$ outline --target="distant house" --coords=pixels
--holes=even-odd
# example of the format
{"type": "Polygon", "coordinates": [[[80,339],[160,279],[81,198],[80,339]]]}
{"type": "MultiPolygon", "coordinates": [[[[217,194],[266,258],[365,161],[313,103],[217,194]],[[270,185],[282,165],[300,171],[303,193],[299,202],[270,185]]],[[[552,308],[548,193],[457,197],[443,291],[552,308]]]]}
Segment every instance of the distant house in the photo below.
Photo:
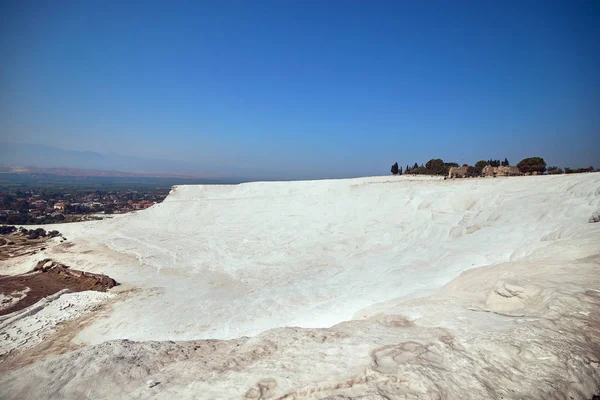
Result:
{"type": "Polygon", "coordinates": [[[64,211],[66,204],[62,202],[58,202],[60,203],[55,203],[53,208],[56,210],[59,210],[64,211]]]}
{"type": "Polygon", "coordinates": [[[46,207],[46,201],[44,200],[37,200],[32,203],[32,204],[38,208],[42,209],[46,207]]]}
{"type": "Polygon", "coordinates": [[[143,200],[139,203],[141,204],[143,208],[148,208],[155,204],[154,203],[154,202],[147,200],[143,200]]]}

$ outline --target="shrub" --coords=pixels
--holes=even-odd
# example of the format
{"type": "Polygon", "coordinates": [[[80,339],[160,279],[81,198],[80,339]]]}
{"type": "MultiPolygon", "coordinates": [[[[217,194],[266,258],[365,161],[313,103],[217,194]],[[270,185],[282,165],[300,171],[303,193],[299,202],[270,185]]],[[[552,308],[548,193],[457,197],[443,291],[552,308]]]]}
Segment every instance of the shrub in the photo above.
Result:
{"type": "Polygon", "coordinates": [[[467,169],[466,176],[469,177],[477,177],[481,175],[481,170],[479,170],[475,167],[471,166],[468,166],[467,169]]]}
{"type": "Polygon", "coordinates": [[[557,174],[563,174],[563,170],[561,168],[554,166],[552,166],[548,168],[547,173],[552,175],[557,174]]]}
{"type": "Polygon", "coordinates": [[[587,168],[580,168],[572,169],[568,167],[565,168],[565,174],[578,173],[594,172],[594,170],[593,166],[591,166],[587,168]]]}
{"type": "Polygon", "coordinates": [[[0,234],[10,234],[16,231],[18,229],[14,226],[0,226],[0,234]]]}
{"type": "Polygon", "coordinates": [[[429,170],[427,170],[427,168],[423,166],[412,167],[411,172],[413,174],[420,174],[425,175],[430,174],[429,170]]]}
{"type": "Polygon", "coordinates": [[[46,231],[42,228],[38,228],[34,230],[30,230],[26,233],[28,239],[37,239],[40,237],[46,237],[46,231]]]}

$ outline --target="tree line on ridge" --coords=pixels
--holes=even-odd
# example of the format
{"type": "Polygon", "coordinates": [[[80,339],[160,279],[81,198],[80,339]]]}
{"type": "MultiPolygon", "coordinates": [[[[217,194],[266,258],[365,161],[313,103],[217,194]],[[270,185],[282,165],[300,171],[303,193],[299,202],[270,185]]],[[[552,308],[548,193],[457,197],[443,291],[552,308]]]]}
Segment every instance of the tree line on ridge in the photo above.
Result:
{"type": "MultiPolygon", "coordinates": [[[[445,162],[439,158],[430,160],[424,165],[419,165],[415,162],[413,166],[407,165],[404,170],[396,161],[391,167],[391,173],[394,175],[410,174],[415,175],[437,175],[448,176],[451,167],[459,167],[459,164],[454,162],[445,162]]],[[[572,169],[568,167],[564,169],[554,166],[547,167],[545,160],[540,157],[529,157],[520,161],[516,166],[521,174],[564,174],[590,172],[596,171],[592,166],[585,168],[572,169]]],[[[502,161],[498,159],[480,160],[473,166],[464,163],[462,167],[466,167],[466,172],[465,177],[475,177],[482,176],[484,168],[488,165],[492,167],[511,167],[509,160],[506,158],[502,161]]]]}

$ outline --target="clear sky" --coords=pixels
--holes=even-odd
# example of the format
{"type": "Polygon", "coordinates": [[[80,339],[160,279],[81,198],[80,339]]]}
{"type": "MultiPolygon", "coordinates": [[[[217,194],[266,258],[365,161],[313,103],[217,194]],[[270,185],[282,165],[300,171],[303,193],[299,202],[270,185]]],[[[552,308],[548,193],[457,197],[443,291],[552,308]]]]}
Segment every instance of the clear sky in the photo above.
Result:
{"type": "Polygon", "coordinates": [[[0,139],[11,142],[47,144],[63,148],[184,161],[193,164],[200,172],[243,170],[253,177],[307,178],[387,174],[394,160],[404,165],[439,157],[447,161],[474,163],[479,159],[508,157],[513,163],[526,156],[542,155],[550,164],[600,167],[600,1],[482,1],[242,1],[6,1],[0,0],[0,139]]]}

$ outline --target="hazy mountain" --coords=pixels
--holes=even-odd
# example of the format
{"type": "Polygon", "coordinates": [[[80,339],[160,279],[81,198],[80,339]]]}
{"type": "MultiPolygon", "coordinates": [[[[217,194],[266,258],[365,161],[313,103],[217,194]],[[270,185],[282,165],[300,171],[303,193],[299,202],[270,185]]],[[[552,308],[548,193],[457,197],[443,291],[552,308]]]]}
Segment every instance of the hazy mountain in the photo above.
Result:
{"type": "Polygon", "coordinates": [[[87,151],[68,150],[46,145],[0,142],[0,165],[11,166],[28,166],[44,168],[67,168],[109,171],[121,171],[140,174],[177,174],[191,176],[202,176],[203,174],[192,165],[184,162],[177,161],[126,156],[114,153],[102,153],[87,151]]]}

